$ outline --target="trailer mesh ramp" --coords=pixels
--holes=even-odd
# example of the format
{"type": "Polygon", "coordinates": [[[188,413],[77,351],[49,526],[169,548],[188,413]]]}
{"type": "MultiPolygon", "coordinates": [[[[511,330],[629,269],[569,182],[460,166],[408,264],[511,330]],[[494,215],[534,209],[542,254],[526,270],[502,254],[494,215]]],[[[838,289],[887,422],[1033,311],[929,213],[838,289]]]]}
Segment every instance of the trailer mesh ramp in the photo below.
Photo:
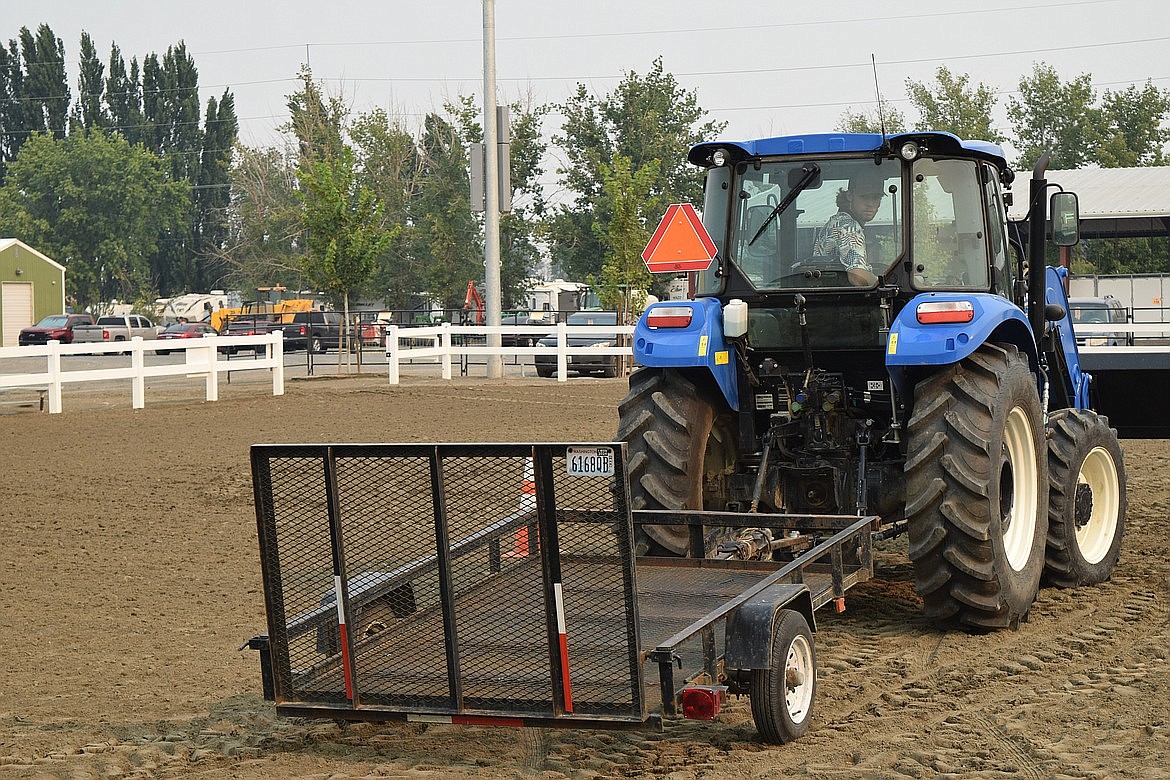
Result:
{"type": "Polygon", "coordinates": [[[255,445],[251,451],[276,703],[281,713],[378,720],[505,721],[518,725],[571,721],[616,726],[647,721],[640,659],[632,529],[621,444],[441,445],[255,445]]]}

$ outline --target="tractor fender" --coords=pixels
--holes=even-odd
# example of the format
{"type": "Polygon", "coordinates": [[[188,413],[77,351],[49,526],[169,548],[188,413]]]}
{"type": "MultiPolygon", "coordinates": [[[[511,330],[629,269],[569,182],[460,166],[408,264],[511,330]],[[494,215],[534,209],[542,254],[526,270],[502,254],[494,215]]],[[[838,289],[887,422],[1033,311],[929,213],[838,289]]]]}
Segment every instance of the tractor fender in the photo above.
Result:
{"type": "Polygon", "coordinates": [[[772,637],[775,618],[779,610],[786,608],[793,609],[803,615],[812,631],[816,631],[811,596],[807,586],[802,584],[778,583],[767,588],[744,603],[728,616],[726,628],[725,651],[725,669],[732,670],[769,669],[772,662],[772,637]]]}
{"type": "Polygon", "coordinates": [[[658,368],[704,368],[708,369],[731,409],[739,411],[738,376],[735,351],[723,336],[723,316],[720,302],[712,297],[683,301],[667,301],[651,304],[643,313],[636,324],[633,337],[633,355],[636,362],[642,366],[658,368]],[[692,311],[689,323],[679,327],[652,327],[646,323],[655,310],[664,308],[688,308],[692,311]]]}
{"type": "Polygon", "coordinates": [[[1026,314],[1012,302],[998,295],[978,292],[962,293],[952,292],[921,293],[909,301],[895,317],[886,346],[886,366],[893,382],[901,394],[908,396],[912,389],[912,382],[908,376],[909,370],[915,367],[952,365],[966,358],[987,342],[1012,343],[1027,355],[1034,371],[1040,375],[1036,346],[1026,314]],[[970,321],[958,323],[920,323],[916,312],[922,303],[969,302],[974,310],[970,321]]]}

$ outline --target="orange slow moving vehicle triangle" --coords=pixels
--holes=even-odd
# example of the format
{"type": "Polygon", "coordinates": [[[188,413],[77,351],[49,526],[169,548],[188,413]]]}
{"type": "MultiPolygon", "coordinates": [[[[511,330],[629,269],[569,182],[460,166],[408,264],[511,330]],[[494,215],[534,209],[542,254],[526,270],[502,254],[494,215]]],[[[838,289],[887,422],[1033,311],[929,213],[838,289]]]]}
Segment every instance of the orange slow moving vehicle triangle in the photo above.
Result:
{"type": "Polygon", "coordinates": [[[669,273],[687,271],[700,271],[708,269],[716,254],[716,248],[693,206],[689,204],[672,204],[668,209],[641,256],[652,273],[669,273]]]}

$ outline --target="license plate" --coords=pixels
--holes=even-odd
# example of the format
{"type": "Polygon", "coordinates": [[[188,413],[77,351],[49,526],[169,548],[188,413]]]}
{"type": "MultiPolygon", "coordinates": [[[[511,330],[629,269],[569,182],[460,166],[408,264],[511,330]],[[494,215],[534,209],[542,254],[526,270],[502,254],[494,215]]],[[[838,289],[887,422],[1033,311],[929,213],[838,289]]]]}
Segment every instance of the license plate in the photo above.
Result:
{"type": "Polygon", "coordinates": [[[567,461],[567,468],[569,476],[613,476],[615,472],[615,459],[613,447],[581,447],[568,447],[566,451],[567,461]]]}

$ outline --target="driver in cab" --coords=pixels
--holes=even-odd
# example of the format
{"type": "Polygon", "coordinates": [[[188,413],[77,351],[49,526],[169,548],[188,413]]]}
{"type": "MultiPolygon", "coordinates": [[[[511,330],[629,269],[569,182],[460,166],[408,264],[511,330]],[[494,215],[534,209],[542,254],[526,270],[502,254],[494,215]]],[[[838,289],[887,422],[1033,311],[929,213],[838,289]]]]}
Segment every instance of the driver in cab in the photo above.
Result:
{"type": "Polygon", "coordinates": [[[877,278],[867,257],[866,241],[863,226],[874,218],[880,206],[883,195],[883,183],[877,176],[855,176],[849,180],[847,188],[839,190],[836,201],[838,210],[819,231],[814,246],[814,255],[840,262],[847,270],[850,283],[859,286],[869,286],[875,283],[877,278]]]}

